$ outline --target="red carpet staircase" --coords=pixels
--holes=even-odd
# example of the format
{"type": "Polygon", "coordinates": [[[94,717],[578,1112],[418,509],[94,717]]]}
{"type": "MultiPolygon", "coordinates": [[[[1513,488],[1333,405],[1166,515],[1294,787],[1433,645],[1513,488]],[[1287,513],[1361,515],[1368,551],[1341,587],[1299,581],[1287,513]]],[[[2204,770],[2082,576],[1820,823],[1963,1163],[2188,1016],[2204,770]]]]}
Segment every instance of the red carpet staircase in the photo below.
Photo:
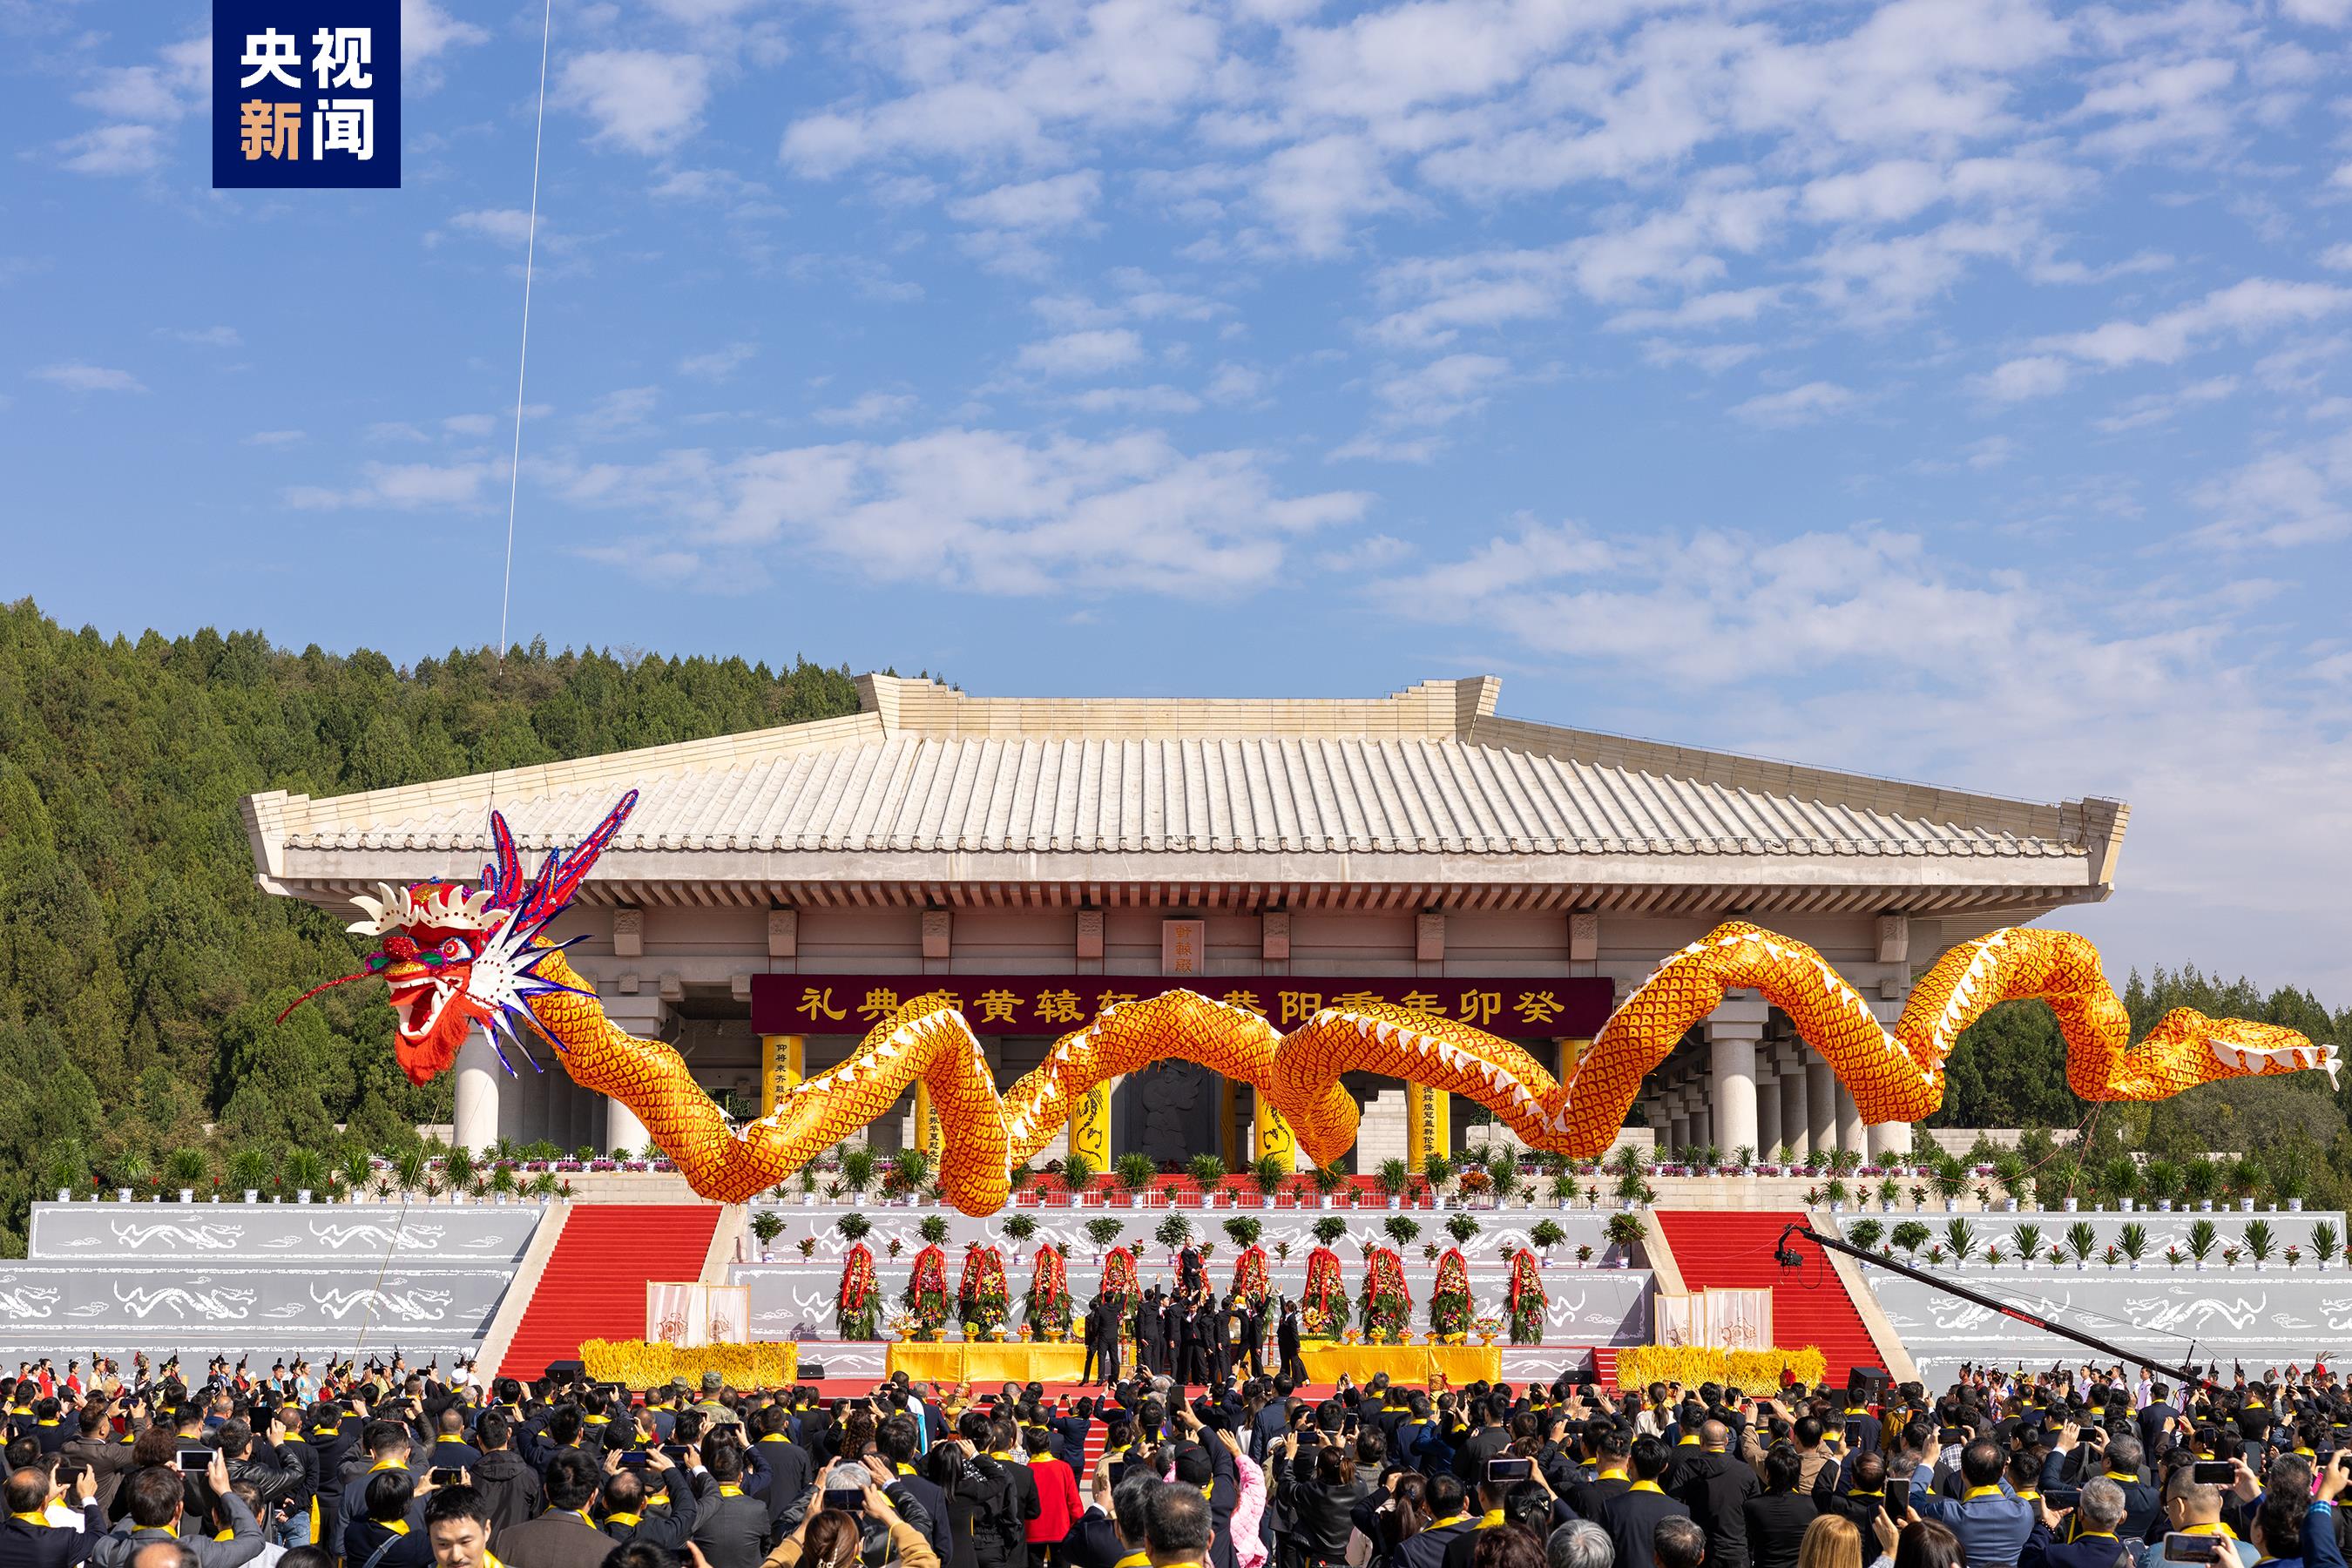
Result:
{"type": "Polygon", "coordinates": [[[1842,1283],[1818,1247],[1799,1240],[1791,1244],[1804,1260],[1802,1267],[1784,1272],[1775,1259],[1775,1245],[1785,1226],[1805,1217],[1795,1212],[1716,1210],[1656,1211],[1656,1219],[1679,1267],[1685,1289],[1769,1287],[1773,1291],[1774,1337],[1780,1347],[1817,1346],[1823,1352],[1831,1383],[1842,1385],[1852,1366],[1883,1364],[1866,1328],[1842,1283]]]}
{"type": "Polygon", "coordinates": [[[498,1372],[527,1380],[542,1374],[550,1362],[577,1358],[581,1342],[593,1338],[633,1340],[645,1337],[646,1282],[698,1280],[722,1211],[719,1204],[665,1205],[573,1205],[542,1277],[498,1372]]]}

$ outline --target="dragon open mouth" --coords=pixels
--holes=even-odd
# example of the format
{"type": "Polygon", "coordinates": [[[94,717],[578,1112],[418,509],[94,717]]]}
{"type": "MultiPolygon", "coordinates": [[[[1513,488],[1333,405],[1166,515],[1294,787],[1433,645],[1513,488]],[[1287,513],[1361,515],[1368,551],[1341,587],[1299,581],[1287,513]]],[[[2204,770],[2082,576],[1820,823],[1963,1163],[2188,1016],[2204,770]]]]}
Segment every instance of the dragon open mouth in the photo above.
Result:
{"type": "Polygon", "coordinates": [[[431,1035],[449,1000],[459,989],[454,981],[437,979],[415,988],[413,996],[396,996],[391,999],[401,1017],[398,1031],[404,1038],[413,1041],[421,1040],[431,1035]]]}

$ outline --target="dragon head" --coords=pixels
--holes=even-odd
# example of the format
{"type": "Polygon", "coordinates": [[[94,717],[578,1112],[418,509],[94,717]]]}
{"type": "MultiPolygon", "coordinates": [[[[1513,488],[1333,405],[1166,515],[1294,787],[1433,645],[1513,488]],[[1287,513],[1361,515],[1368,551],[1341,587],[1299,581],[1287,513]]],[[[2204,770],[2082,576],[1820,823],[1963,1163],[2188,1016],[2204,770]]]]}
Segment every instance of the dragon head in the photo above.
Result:
{"type": "Polygon", "coordinates": [[[540,973],[541,964],[566,945],[545,935],[637,801],[634,790],[623,798],[591,834],[570,850],[550,850],[535,874],[526,879],[512,836],[501,814],[491,814],[494,857],[476,886],[430,880],[397,889],[379,883],[376,896],[356,896],[352,901],[366,916],[347,929],[380,942],[362,969],[313,987],[289,1004],[279,1018],[324,990],[362,979],[384,980],[395,1017],[395,1054],[406,1077],[420,1086],[451,1067],[468,1030],[480,1024],[509,1072],[514,1071],[499,1037],[513,1040],[520,1025],[562,1046],[538,1026],[530,1005],[537,997],[582,992],[540,973]]]}

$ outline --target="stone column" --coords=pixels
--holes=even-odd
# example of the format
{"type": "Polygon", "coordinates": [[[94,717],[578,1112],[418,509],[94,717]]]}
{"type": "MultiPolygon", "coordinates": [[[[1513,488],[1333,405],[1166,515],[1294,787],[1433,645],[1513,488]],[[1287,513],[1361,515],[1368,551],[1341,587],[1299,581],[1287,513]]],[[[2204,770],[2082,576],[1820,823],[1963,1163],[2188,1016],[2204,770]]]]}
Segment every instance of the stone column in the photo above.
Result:
{"type": "Polygon", "coordinates": [[[1728,992],[1704,1025],[1710,1051],[1709,1102],[1715,1136],[1701,1141],[1716,1142],[1727,1157],[1731,1150],[1745,1145],[1753,1151],[1759,1142],[1756,1051],[1769,1011],[1760,995],[1751,991],[1728,992]]]}
{"type": "Polygon", "coordinates": [[[1830,1066],[1816,1055],[1808,1055],[1805,1065],[1809,1148],[1815,1157],[1824,1157],[1836,1147],[1836,1114],[1837,1081],[1830,1066]]]}
{"type": "Polygon", "coordinates": [[[1769,1163],[1782,1139],[1781,1129],[1782,1107],[1781,1082],[1776,1076],[1768,1078],[1759,1075],[1757,1089],[1757,1159],[1759,1163],[1769,1163]]]}
{"type": "Polygon", "coordinates": [[[1840,1148],[1866,1156],[1864,1126],[1853,1095],[1848,1088],[1840,1082],[1836,1091],[1837,1134],[1840,1148]]]}
{"type": "Polygon", "coordinates": [[[500,1100],[499,1068],[496,1051],[478,1025],[468,1030],[455,1060],[453,1142],[475,1154],[493,1150],[499,1136],[500,1100]]]}

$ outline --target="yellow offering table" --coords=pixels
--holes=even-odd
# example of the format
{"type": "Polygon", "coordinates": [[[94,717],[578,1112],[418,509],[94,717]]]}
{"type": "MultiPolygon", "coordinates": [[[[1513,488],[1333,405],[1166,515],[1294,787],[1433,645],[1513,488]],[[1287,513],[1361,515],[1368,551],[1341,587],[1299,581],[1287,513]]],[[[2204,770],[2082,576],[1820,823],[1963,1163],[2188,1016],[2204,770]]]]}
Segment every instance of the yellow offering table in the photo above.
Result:
{"type": "Polygon", "coordinates": [[[1085,1347],[1080,1342],[895,1342],[887,1348],[886,1372],[892,1375],[903,1370],[911,1380],[948,1384],[969,1382],[978,1386],[1006,1382],[1076,1383],[1084,1371],[1085,1347]]]}
{"type": "Polygon", "coordinates": [[[1426,1384],[1436,1373],[1456,1385],[1478,1380],[1498,1381],[1502,1373],[1500,1346],[1349,1344],[1338,1342],[1309,1342],[1301,1346],[1300,1356],[1312,1384],[1333,1384],[1343,1373],[1360,1386],[1385,1372],[1392,1384],[1426,1384]]]}

